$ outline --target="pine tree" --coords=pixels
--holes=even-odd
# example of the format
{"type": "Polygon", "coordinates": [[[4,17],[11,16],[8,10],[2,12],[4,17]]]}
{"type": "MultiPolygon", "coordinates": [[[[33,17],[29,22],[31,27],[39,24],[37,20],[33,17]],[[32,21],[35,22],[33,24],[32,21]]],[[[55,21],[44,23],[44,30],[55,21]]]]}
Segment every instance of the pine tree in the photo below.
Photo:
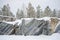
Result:
{"type": "Polygon", "coordinates": [[[53,12],[52,17],[56,17],[56,10],[54,8],[53,12]]]}
{"type": "Polygon", "coordinates": [[[16,15],[17,19],[19,19],[24,18],[24,14],[22,9],[21,12],[18,8],[16,15]]]}
{"type": "Polygon", "coordinates": [[[16,14],[16,18],[19,19],[20,19],[19,15],[20,17],[20,10],[18,9],[16,14]]]}
{"type": "Polygon", "coordinates": [[[24,14],[22,9],[20,13],[20,18],[24,18],[24,14]]]}
{"type": "Polygon", "coordinates": [[[44,16],[50,17],[51,16],[51,12],[52,12],[50,8],[48,7],[50,6],[47,6],[44,11],[44,16]]]}
{"type": "Polygon", "coordinates": [[[6,14],[7,8],[5,4],[2,9],[3,15],[8,16],[6,14]]]}
{"type": "Polygon", "coordinates": [[[41,10],[39,4],[37,7],[37,18],[41,18],[40,17],[41,10]]]}
{"type": "Polygon", "coordinates": [[[13,14],[10,10],[9,4],[5,5],[4,5],[2,9],[2,12],[4,16],[13,16],[13,14]]]}
{"type": "Polygon", "coordinates": [[[33,18],[32,17],[34,18],[35,16],[35,12],[34,8],[30,2],[27,9],[27,14],[29,18],[33,18]]]}
{"type": "Polygon", "coordinates": [[[59,15],[56,16],[60,18],[60,9],[57,14],[59,15]]]}
{"type": "Polygon", "coordinates": [[[0,15],[2,15],[2,11],[0,9],[0,15]]]}

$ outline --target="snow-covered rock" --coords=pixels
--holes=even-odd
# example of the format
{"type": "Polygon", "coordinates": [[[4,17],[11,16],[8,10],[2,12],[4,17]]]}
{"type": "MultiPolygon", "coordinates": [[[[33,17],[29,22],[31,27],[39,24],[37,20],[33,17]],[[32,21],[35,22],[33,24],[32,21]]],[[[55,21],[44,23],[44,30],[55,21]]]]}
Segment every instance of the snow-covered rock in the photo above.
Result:
{"type": "Polygon", "coordinates": [[[43,20],[48,21],[52,18],[50,17],[44,17],[42,18],[36,18],[36,20],[43,20]]]}
{"type": "Polygon", "coordinates": [[[49,20],[53,17],[45,17],[41,18],[27,18],[17,19],[15,21],[9,22],[3,21],[10,24],[14,24],[13,25],[17,23],[18,23],[18,26],[22,21],[24,19],[25,20],[25,24],[27,24],[33,20],[33,19],[40,20],[51,21],[49,20]]]}
{"type": "Polygon", "coordinates": [[[59,21],[55,28],[55,32],[59,32],[60,34],[60,23],[59,21]]]}
{"type": "Polygon", "coordinates": [[[17,25],[21,24],[23,19],[25,20],[25,24],[27,24],[33,20],[33,18],[24,18],[20,19],[15,19],[17,20],[10,22],[4,21],[2,22],[6,22],[6,23],[15,25],[16,23],[17,25]]]}
{"type": "Polygon", "coordinates": [[[4,22],[9,24],[13,24],[13,25],[17,24],[18,25],[22,23],[22,20],[16,20],[11,22],[3,21],[4,22]]]}

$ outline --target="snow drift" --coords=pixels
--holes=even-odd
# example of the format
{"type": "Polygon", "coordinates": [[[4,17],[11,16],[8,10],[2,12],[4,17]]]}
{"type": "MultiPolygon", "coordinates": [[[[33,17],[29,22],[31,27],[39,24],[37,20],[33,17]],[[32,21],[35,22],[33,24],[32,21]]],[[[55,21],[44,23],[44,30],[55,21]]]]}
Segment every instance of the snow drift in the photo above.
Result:
{"type": "Polygon", "coordinates": [[[45,35],[35,36],[19,36],[21,35],[17,36],[19,35],[2,35],[0,36],[0,40],[60,40],[60,34],[59,33],[55,33],[50,36],[45,35]]]}

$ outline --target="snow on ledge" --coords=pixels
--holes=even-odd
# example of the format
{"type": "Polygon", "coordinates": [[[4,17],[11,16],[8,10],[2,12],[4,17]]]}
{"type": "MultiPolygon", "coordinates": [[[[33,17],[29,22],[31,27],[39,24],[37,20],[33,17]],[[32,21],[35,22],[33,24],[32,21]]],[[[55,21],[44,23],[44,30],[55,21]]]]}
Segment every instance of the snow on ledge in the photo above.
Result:
{"type": "Polygon", "coordinates": [[[22,20],[16,20],[11,22],[3,21],[4,22],[10,24],[11,24],[15,25],[17,22],[17,26],[18,25],[22,23],[22,20]]]}
{"type": "Polygon", "coordinates": [[[55,17],[45,17],[41,18],[26,18],[16,19],[15,21],[9,22],[3,21],[10,24],[14,24],[13,25],[17,23],[19,24],[17,25],[21,24],[23,19],[24,19],[26,23],[24,24],[27,24],[33,20],[34,19],[39,20],[50,21],[51,21],[51,18],[57,18],[55,17]]]}
{"type": "Polygon", "coordinates": [[[36,18],[36,20],[43,20],[48,21],[52,18],[50,17],[44,17],[42,18],[36,18]]]}

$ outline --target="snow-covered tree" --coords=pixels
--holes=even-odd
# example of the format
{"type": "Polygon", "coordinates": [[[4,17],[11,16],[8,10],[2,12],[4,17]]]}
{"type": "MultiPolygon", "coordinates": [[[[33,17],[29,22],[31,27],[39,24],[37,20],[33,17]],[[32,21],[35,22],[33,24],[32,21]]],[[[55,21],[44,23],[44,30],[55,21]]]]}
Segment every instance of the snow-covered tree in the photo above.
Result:
{"type": "Polygon", "coordinates": [[[57,14],[59,15],[56,16],[60,18],[60,9],[57,14]]]}
{"type": "Polygon", "coordinates": [[[12,12],[10,10],[9,4],[5,5],[4,5],[2,9],[2,13],[4,14],[1,15],[8,16],[13,16],[12,12]]]}
{"type": "Polygon", "coordinates": [[[24,13],[22,9],[20,12],[20,18],[24,18],[24,13]]]}
{"type": "Polygon", "coordinates": [[[41,18],[40,17],[41,10],[39,4],[37,7],[37,18],[41,18]]]}
{"type": "Polygon", "coordinates": [[[51,12],[52,12],[50,8],[48,7],[50,6],[47,6],[44,11],[44,16],[49,16],[47,17],[51,16],[51,12]]]}
{"type": "Polygon", "coordinates": [[[16,14],[17,19],[20,19],[24,17],[24,14],[22,9],[20,12],[19,8],[16,14]]]}
{"type": "Polygon", "coordinates": [[[54,8],[52,15],[52,17],[56,17],[56,10],[54,8]]]}
{"type": "Polygon", "coordinates": [[[41,9],[40,18],[45,16],[44,15],[44,14],[42,10],[41,9]]]}
{"type": "Polygon", "coordinates": [[[19,19],[20,19],[20,10],[18,9],[16,14],[16,18],[19,19]]]}
{"type": "Polygon", "coordinates": [[[32,18],[33,17],[34,19],[35,15],[35,12],[34,8],[30,2],[27,9],[27,17],[32,18]]]}
{"type": "Polygon", "coordinates": [[[0,15],[2,15],[2,11],[0,9],[0,15]]]}

